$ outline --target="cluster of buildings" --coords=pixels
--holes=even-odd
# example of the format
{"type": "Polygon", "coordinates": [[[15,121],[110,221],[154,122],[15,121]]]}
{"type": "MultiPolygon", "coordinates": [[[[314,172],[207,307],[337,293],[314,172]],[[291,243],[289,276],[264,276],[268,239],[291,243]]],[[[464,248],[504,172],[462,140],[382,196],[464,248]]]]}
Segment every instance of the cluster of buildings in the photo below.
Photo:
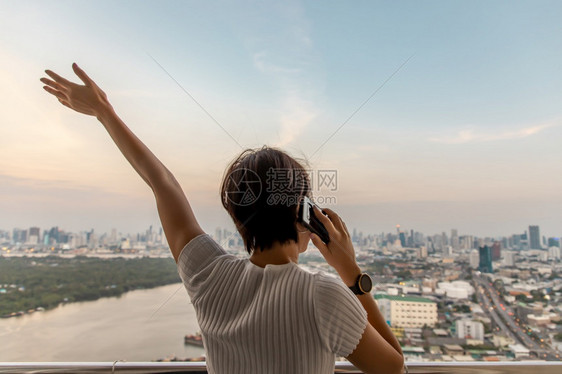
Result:
{"type": "MultiPolygon", "coordinates": [[[[397,232],[366,236],[354,229],[352,237],[360,266],[374,276],[374,296],[385,319],[401,343],[407,359],[414,361],[464,361],[545,360],[559,360],[562,348],[562,267],[559,238],[541,238],[539,226],[530,226],[527,232],[499,238],[480,238],[469,235],[459,236],[457,230],[431,236],[412,231],[403,231],[397,226],[397,232]]],[[[301,262],[316,270],[331,271],[323,262],[320,254],[311,249],[302,258],[301,262]]]]}
{"type": "MultiPolygon", "coordinates": [[[[539,226],[529,226],[528,231],[507,237],[487,238],[458,234],[457,230],[430,236],[411,230],[406,232],[397,226],[396,232],[366,235],[353,229],[352,237],[359,266],[372,275],[375,286],[373,294],[386,321],[400,341],[408,360],[423,361],[437,361],[559,360],[562,347],[562,295],[562,268],[560,239],[541,237],[539,226]]],[[[0,231],[0,255],[52,254],[71,255],[169,255],[162,229],[148,228],[145,232],[134,235],[123,235],[114,230],[108,234],[97,234],[94,230],[78,233],[65,232],[56,227],[42,231],[35,226],[25,230],[0,231]]],[[[240,236],[232,230],[218,227],[212,235],[226,250],[240,257],[247,256],[240,236]]],[[[300,263],[312,271],[333,272],[310,242],[309,250],[300,256],[300,263]]]]}
{"type": "Polygon", "coordinates": [[[161,255],[169,255],[169,249],[162,228],[155,229],[151,225],[145,232],[134,234],[123,234],[113,228],[110,233],[97,233],[93,229],[76,233],[63,230],[58,227],[42,230],[38,227],[31,227],[27,229],[15,228],[11,230],[0,230],[0,255],[50,254],[55,253],[69,255],[106,255],[110,254],[161,255]]]}

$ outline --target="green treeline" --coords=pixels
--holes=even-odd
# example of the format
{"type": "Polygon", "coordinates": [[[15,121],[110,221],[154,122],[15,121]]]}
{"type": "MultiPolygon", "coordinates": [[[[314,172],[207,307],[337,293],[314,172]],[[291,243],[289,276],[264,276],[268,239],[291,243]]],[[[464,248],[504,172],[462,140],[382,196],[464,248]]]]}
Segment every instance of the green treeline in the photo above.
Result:
{"type": "Polygon", "coordinates": [[[102,297],[119,296],[125,292],[137,289],[145,289],[180,282],[175,262],[170,258],[163,259],[159,258],[107,259],[80,257],[69,259],[53,256],[41,258],[28,258],[0,257],[0,317],[16,312],[25,311],[42,307],[46,309],[53,308],[63,302],[70,302],[94,300],[102,297]]]}

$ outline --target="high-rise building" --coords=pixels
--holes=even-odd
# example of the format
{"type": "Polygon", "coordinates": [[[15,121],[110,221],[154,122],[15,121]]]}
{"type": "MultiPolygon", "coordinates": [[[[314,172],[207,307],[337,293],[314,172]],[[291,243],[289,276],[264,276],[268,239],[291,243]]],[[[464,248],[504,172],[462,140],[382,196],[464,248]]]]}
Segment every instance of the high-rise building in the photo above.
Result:
{"type": "Polygon", "coordinates": [[[414,231],[412,228],[410,231],[410,234],[407,241],[408,247],[413,248],[415,245],[414,235],[414,231]]]}
{"type": "Polygon", "coordinates": [[[33,235],[37,236],[39,239],[40,235],[40,228],[38,227],[31,227],[29,230],[29,234],[30,236],[33,235]]]}
{"type": "Polygon", "coordinates": [[[549,237],[547,241],[547,247],[559,247],[560,245],[559,241],[561,240],[559,238],[549,237]]]}
{"type": "Polygon", "coordinates": [[[12,241],[15,243],[24,243],[27,239],[27,230],[23,230],[16,228],[13,229],[12,237],[12,241]]]}
{"type": "Polygon", "coordinates": [[[461,236],[459,239],[459,248],[462,249],[473,249],[474,247],[474,237],[470,235],[464,235],[466,236],[461,236]]]}
{"type": "Polygon", "coordinates": [[[457,229],[452,229],[451,232],[451,239],[450,244],[455,251],[459,249],[460,248],[459,244],[459,240],[458,233],[457,229]]]}
{"type": "Polygon", "coordinates": [[[63,234],[59,231],[58,227],[52,227],[49,231],[49,238],[56,243],[62,242],[61,241],[61,237],[60,239],[59,234],[63,234]]]}
{"type": "Polygon", "coordinates": [[[112,228],[110,238],[109,240],[111,244],[116,244],[117,242],[117,230],[116,228],[112,228]]]}
{"type": "Polygon", "coordinates": [[[470,254],[469,261],[470,261],[470,265],[473,269],[477,269],[479,265],[479,251],[475,249],[473,249],[470,254]]]}
{"type": "Polygon", "coordinates": [[[499,241],[495,241],[492,246],[492,260],[495,261],[499,260],[501,257],[501,244],[499,241]]]}
{"type": "Polygon", "coordinates": [[[479,271],[483,273],[493,273],[492,262],[492,256],[490,247],[486,245],[485,245],[479,248],[479,271]]]}
{"type": "Polygon", "coordinates": [[[535,226],[531,225],[530,227],[529,225],[529,248],[532,249],[540,249],[542,248],[541,243],[539,226],[535,226]]]}
{"type": "Polygon", "coordinates": [[[406,239],[405,234],[404,232],[400,232],[399,235],[399,239],[402,247],[405,248],[406,246],[406,239]]]}
{"type": "Polygon", "coordinates": [[[29,234],[26,241],[28,243],[26,244],[30,244],[34,245],[39,243],[40,237],[40,228],[38,227],[31,227],[28,231],[29,234]]]}
{"type": "Polygon", "coordinates": [[[433,252],[442,252],[443,247],[445,243],[443,241],[443,235],[437,235],[437,234],[432,237],[433,252]]]}
{"type": "Polygon", "coordinates": [[[529,247],[529,244],[528,235],[526,231],[524,233],[520,235],[520,237],[519,246],[521,250],[530,248],[529,247]]]}

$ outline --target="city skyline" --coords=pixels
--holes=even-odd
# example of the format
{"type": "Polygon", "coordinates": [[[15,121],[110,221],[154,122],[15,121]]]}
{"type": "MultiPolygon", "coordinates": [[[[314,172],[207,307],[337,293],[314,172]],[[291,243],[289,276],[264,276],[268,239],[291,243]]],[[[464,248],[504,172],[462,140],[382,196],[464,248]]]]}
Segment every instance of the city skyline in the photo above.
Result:
{"type": "MultiPolygon", "coordinates": [[[[432,233],[427,233],[412,229],[405,229],[396,224],[395,231],[364,232],[354,227],[351,228],[350,233],[352,240],[363,247],[363,241],[370,238],[379,239],[386,246],[394,247],[398,240],[403,248],[418,248],[422,246],[430,245],[434,249],[444,250],[449,246],[452,250],[476,248],[489,245],[491,251],[497,251],[494,255],[495,260],[499,259],[500,249],[535,249],[546,250],[553,246],[562,248],[561,237],[540,234],[540,226],[529,225],[527,229],[507,235],[485,236],[483,237],[469,233],[463,233],[459,234],[457,229],[432,233]],[[387,238],[392,238],[393,242],[386,242],[387,238]]],[[[123,232],[115,227],[108,231],[97,231],[93,229],[69,230],[63,227],[57,225],[45,227],[31,226],[27,228],[18,227],[6,228],[0,228],[0,239],[8,240],[13,244],[48,246],[52,244],[46,243],[44,238],[52,238],[56,235],[55,243],[62,244],[67,240],[59,240],[57,236],[61,235],[66,238],[79,239],[77,246],[91,245],[89,237],[95,238],[96,245],[100,244],[113,244],[125,239],[131,239],[142,242],[149,242],[155,245],[166,245],[166,241],[162,227],[151,225],[144,230],[136,232],[123,232]],[[100,243],[100,238],[106,242],[100,243]],[[35,239],[30,240],[33,235],[35,239]]],[[[238,242],[242,243],[242,239],[233,227],[224,227],[218,226],[213,230],[207,230],[207,233],[214,237],[222,245],[229,245],[224,240],[226,235],[229,240],[236,237],[238,242]]]]}
{"type": "Polygon", "coordinates": [[[43,92],[39,80],[46,67],[76,81],[69,66],[76,61],[101,85],[123,119],[174,173],[187,194],[200,224],[208,230],[231,224],[218,196],[220,180],[229,162],[244,148],[267,144],[284,148],[293,156],[307,158],[312,170],[338,170],[337,190],[328,192],[338,200],[333,207],[350,225],[365,231],[390,231],[397,223],[420,232],[439,232],[445,228],[481,236],[510,235],[512,230],[538,224],[545,236],[562,236],[562,176],[559,165],[562,155],[561,71],[562,53],[559,18],[562,3],[547,1],[476,1],[464,4],[444,1],[385,3],[329,3],[322,6],[310,1],[267,3],[213,1],[208,3],[79,1],[69,2],[0,2],[0,102],[0,137],[4,140],[0,168],[0,227],[45,226],[54,221],[74,231],[87,226],[104,232],[115,226],[132,233],[159,221],[151,191],[131,169],[96,120],[69,111],[43,92]]]}

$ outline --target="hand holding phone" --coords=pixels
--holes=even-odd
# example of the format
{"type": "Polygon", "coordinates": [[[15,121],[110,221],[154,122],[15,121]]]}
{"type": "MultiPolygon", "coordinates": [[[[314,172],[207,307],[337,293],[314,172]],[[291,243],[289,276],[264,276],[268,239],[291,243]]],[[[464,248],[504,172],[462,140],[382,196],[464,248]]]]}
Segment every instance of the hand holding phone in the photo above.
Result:
{"type": "Polygon", "coordinates": [[[323,223],[317,218],[313,212],[313,208],[315,205],[308,197],[304,196],[300,204],[298,218],[298,222],[300,223],[309,230],[319,236],[322,241],[326,244],[330,242],[330,238],[327,230],[323,223]]]}
{"type": "Polygon", "coordinates": [[[314,244],[319,250],[328,263],[336,270],[345,284],[351,286],[355,284],[358,276],[362,272],[356,261],[354,249],[349,232],[344,222],[337,213],[327,208],[321,210],[315,205],[313,205],[314,215],[327,230],[329,234],[330,243],[326,242],[315,231],[311,238],[314,244]]]}

